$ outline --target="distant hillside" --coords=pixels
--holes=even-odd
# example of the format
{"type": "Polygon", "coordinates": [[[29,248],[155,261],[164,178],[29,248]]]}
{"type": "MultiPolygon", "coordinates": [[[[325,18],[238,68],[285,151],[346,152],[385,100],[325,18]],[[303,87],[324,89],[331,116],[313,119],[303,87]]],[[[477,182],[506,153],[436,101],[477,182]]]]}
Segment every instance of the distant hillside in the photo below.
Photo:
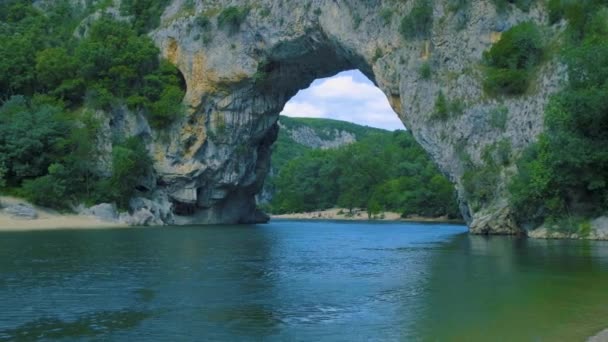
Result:
{"type": "Polygon", "coordinates": [[[329,149],[336,148],[353,143],[362,139],[371,134],[380,133],[390,134],[390,132],[385,130],[338,120],[314,118],[298,118],[281,116],[279,120],[280,129],[278,138],[273,147],[271,170],[266,179],[263,191],[258,196],[258,203],[265,204],[271,200],[274,193],[274,179],[284,165],[291,160],[301,156],[310,150],[319,149],[329,149]]]}

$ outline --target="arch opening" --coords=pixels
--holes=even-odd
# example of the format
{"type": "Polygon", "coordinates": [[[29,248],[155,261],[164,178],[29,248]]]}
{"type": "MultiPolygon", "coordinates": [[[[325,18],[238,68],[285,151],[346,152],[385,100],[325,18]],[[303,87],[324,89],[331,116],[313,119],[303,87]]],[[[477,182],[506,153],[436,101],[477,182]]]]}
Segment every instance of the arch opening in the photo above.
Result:
{"type": "Polygon", "coordinates": [[[298,213],[314,211],[317,217],[336,218],[341,216],[357,215],[369,218],[383,218],[390,219],[412,216],[460,218],[455,189],[448,179],[441,173],[407,130],[384,92],[358,69],[349,69],[327,77],[315,79],[286,102],[278,120],[279,131],[277,140],[272,147],[271,165],[263,187],[256,197],[257,204],[265,211],[274,214],[298,213]],[[424,184],[430,184],[433,177],[442,189],[430,189],[424,184]],[[371,165],[378,175],[365,174],[362,170],[371,165]],[[413,165],[390,167],[382,164],[408,163],[413,165]],[[413,151],[417,154],[409,159],[406,154],[413,151]],[[360,159],[374,159],[370,164],[360,159]],[[345,158],[349,154],[357,154],[351,158],[345,158]],[[401,198],[393,199],[402,191],[401,198]],[[327,181],[332,175],[338,178],[327,181]],[[333,169],[328,174],[324,168],[333,169]],[[430,170],[425,174],[419,170],[430,170]],[[349,192],[348,187],[356,189],[349,192]],[[300,182],[307,185],[299,186],[300,182]]]}

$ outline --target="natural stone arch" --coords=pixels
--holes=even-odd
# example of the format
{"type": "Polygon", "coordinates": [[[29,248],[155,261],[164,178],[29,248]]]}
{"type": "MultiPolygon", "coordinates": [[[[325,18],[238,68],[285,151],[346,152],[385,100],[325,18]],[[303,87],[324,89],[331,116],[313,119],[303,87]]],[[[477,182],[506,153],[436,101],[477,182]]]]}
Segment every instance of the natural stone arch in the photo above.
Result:
{"type": "Polygon", "coordinates": [[[307,5],[285,1],[194,1],[194,6],[186,10],[184,1],[175,0],[164,13],[161,27],[152,34],[163,55],[179,67],[185,78],[188,90],[185,101],[188,107],[188,115],[168,129],[166,134],[152,133],[159,196],[169,196],[180,213],[193,213],[189,216],[177,216],[177,223],[230,223],[263,221],[265,217],[255,209],[254,195],[260,189],[269,166],[270,147],[276,138],[278,116],[284,105],[297,91],[306,87],[316,78],[326,77],[348,69],[359,69],[386,94],[394,110],[441,169],[458,187],[463,215],[475,233],[515,233],[519,231],[512,221],[504,192],[504,185],[509,173],[503,170],[496,186],[496,200],[474,208],[466,203],[461,182],[465,166],[460,157],[466,153],[472,161],[480,162],[482,149],[506,138],[516,154],[542,131],[542,110],[550,93],[556,90],[557,76],[550,73],[556,67],[550,64],[541,72],[539,93],[519,98],[505,99],[503,103],[511,112],[505,132],[496,132],[486,121],[487,113],[498,105],[496,101],[485,97],[482,90],[478,65],[483,51],[496,39],[498,30],[526,20],[543,21],[543,8],[534,8],[527,14],[516,11],[510,15],[498,15],[490,0],[473,1],[466,11],[470,26],[457,30],[458,14],[448,11],[448,0],[435,0],[434,7],[435,26],[427,39],[405,39],[399,32],[399,19],[410,11],[414,1],[313,0],[307,5]],[[441,90],[449,100],[458,98],[467,103],[463,115],[443,122],[431,119],[436,97],[441,90]],[[217,25],[218,12],[229,6],[250,9],[246,19],[232,30],[217,25]],[[424,62],[434,66],[431,80],[422,79],[419,70],[424,62]],[[395,12],[390,23],[379,17],[380,8],[391,7],[395,12]],[[201,15],[210,20],[211,25],[204,28],[196,25],[201,15]]]}

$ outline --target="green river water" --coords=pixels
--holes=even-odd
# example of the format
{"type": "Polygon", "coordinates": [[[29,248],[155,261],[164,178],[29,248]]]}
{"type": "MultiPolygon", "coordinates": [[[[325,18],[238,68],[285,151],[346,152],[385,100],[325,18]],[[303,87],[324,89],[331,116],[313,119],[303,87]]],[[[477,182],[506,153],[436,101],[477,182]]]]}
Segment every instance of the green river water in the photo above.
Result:
{"type": "Polygon", "coordinates": [[[552,241],[467,235],[465,226],[452,225],[400,223],[275,221],[266,225],[18,232],[0,233],[0,340],[139,341],[581,341],[608,327],[608,244],[604,242],[572,241],[552,241]]]}

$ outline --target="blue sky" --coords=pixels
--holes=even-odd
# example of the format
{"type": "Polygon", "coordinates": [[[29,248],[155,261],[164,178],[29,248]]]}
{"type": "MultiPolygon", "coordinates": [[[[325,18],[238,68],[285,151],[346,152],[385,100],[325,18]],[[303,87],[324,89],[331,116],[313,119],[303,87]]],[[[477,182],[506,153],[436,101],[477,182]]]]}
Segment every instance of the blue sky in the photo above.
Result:
{"type": "Polygon", "coordinates": [[[315,80],[309,88],[302,90],[288,102],[281,114],[294,117],[303,117],[326,118],[348,121],[359,124],[392,130],[405,128],[390,106],[386,97],[377,87],[358,70],[352,70],[339,73],[333,77],[315,80]]]}

